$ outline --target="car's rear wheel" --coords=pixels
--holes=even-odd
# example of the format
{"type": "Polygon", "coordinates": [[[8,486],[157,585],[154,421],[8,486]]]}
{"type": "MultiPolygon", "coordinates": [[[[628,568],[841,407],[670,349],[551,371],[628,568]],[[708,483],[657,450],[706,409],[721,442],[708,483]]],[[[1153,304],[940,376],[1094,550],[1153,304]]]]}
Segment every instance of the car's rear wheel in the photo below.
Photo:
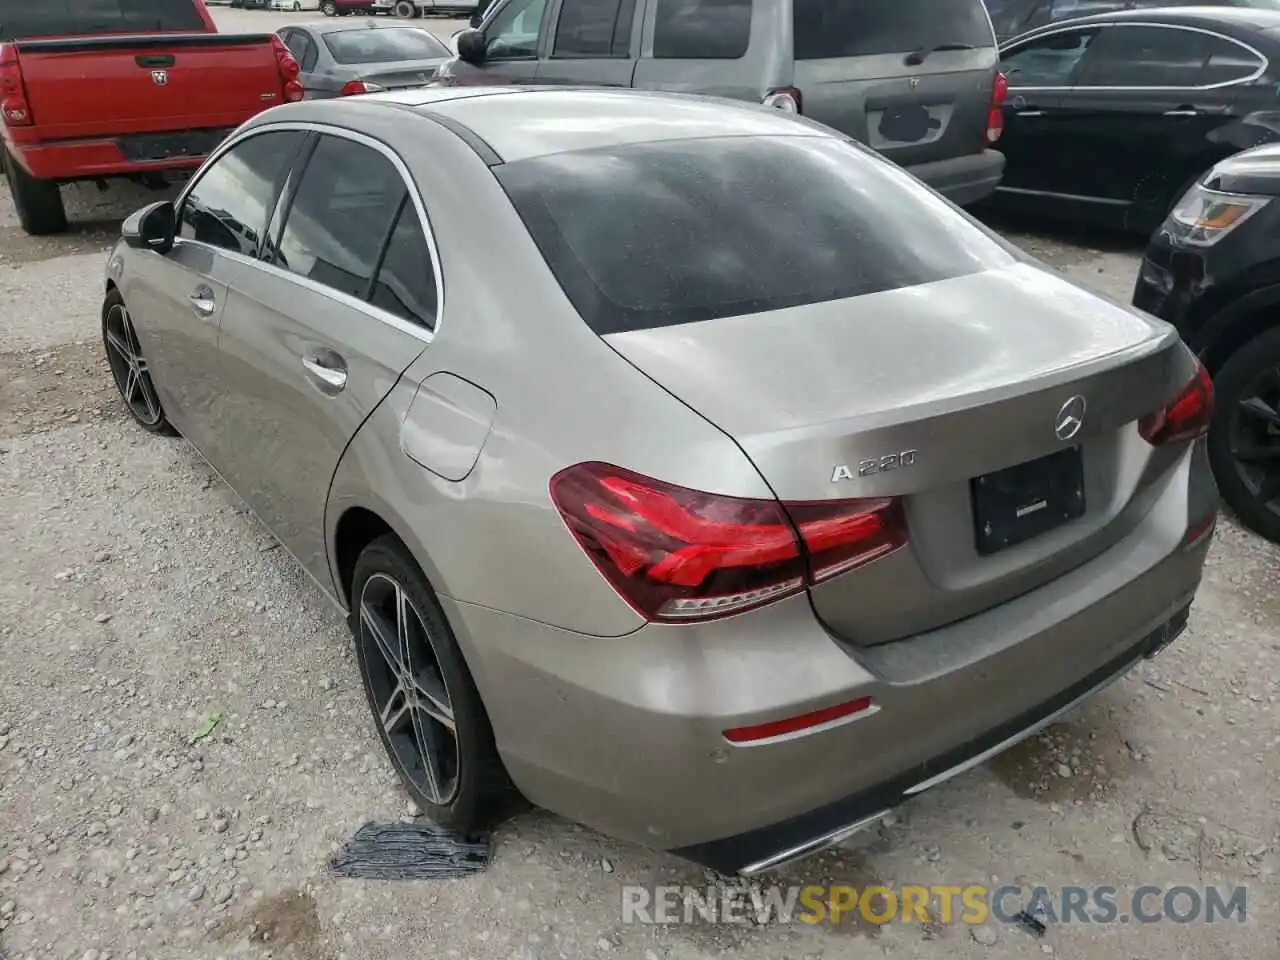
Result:
{"type": "Polygon", "coordinates": [[[396,17],[401,18],[415,18],[417,15],[417,9],[414,3],[409,0],[401,0],[395,4],[393,12],[396,17]]]}
{"type": "Polygon", "coordinates": [[[126,407],[133,418],[143,429],[159,435],[174,436],[177,432],[168,420],[156,391],[129,312],[118,290],[113,289],[105,297],[102,312],[103,343],[111,373],[126,407]]]}
{"type": "Polygon", "coordinates": [[[35,178],[25,171],[5,150],[4,171],[20,224],[28,235],[44,235],[58,233],[66,230],[67,220],[59,186],[54,182],[35,178]]]}
{"type": "Polygon", "coordinates": [[[484,829],[506,812],[515,794],[495,746],[491,726],[465,661],[438,600],[414,560],[397,538],[387,535],[372,542],[357,559],[353,579],[350,624],[366,694],[382,744],[412,799],[435,823],[464,833],[484,829]]]}
{"type": "Polygon", "coordinates": [[[1280,542],[1280,329],[1274,329],[1251,340],[1229,357],[1219,370],[1214,380],[1216,398],[1214,419],[1209,438],[1209,455],[1222,498],[1246,526],[1272,541],[1280,542]]]}
{"type": "Polygon", "coordinates": [[[332,17],[337,15],[337,8],[333,0],[326,0],[321,5],[321,11],[324,16],[332,17]]]}

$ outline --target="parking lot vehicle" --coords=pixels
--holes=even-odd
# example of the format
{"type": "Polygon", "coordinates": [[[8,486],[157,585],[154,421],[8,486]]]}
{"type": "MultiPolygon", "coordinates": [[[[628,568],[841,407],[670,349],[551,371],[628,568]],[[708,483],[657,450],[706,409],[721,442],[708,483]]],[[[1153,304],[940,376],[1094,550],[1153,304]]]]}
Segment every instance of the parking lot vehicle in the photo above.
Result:
{"type": "Polygon", "coordinates": [[[303,96],[296,77],[298,67],[284,45],[271,34],[219,35],[201,0],[75,0],[54,4],[29,4],[22,0],[0,0],[0,115],[6,176],[21,225],[29,235],[63,231],[67,223],[59,186],[67,182],[125,177],[163,187],[171,174],[196,168],[214,146],[245,120],[264,109],[303,96]]]}
{"type": "Polygon", "coordinates": [[[452,83],[591,84],[714,95],[762,103],[815,119],[870,145],[958,203],[967,204],[989,195],[1000,179],[1004,158],[992,148],[1001,134],[1004,83],[997,74],[995,36],[980,0],[661,0],[501,0],[488,9],[479,27],[456,36],[458,59],[443,67],[440,77],[452,83]]]}
{"type": "Polygon", "coordinates": [[[1199,7],[1115,13],[1085,18],[1031,32],[1001,47],[1001,68],[1009,83],[1001,148],[1006,158],[1004,177],[992,201],[1027,212],[1095,222],[1146,234],[1157,228],[1184,190],[1218,161],[1244,148],[1277,139],[1277,85],[1280,81],[1280,11],[1199,7]]]}
{"type": "Polygon", "coordinates": [[[1173,328],[1137,310],[1100,299],[1029,258],[876,153],[825,127],[753,104],[631,91],[441,87],[287,105],[247,123],[179,196],[130,216],[107,264],[104,339],[113,374],[136,421],[151,432],[180,431],[216,467],[348,615],[370,704],[388,753],[414,799],[437,821],[469,830],[499,811],[509,778],[529,800],[613,835],[748,875],[827,846],[901,802],[1000,751],[1166,646],[1183,629],[1212,533],[1218,501],[1201,438],[1213,405],[1207,378],[1173,328]]]}
{"type": "Polygon", "coordinates": [[[271,0],[270,4],[270,8],[274,10],[297,12],[320,9],[320,4],[319,0],[271,0]]]}
{"type": "Polygon", "coordinates": [[[1275,542],[1280,542],[1280,314],[1280,145],[1272,144],[1245,151],[1220,162],[1184,195],[1148,245],[1134,293],[1134,304],[1174,324],[1213,374],[1217,403],[1208,443],[1209,455],[1223,498],[1247,526],[1275,542]]]}
{"type": "Polygon", "coordinates": [[[322,0],[320,9],[325,16],[346,16],[356,14],[370,15],[383,14],[391,14],[394,0],[322,0]]]}
{"type": "Polygon", "coordinates": [[[1275,0],[985,0],[997,35],[1001,42],[1031,30],[1081,17],[1126,10],[1148,10],[1156,8],[1196,7],[1228,7],[1280,10],[1280,3],[1275,0]]]}
{"type": "Polygon", "coordinates": [[[437,16],[454,17],[470,17],[477,11],[477,0],[395,0],[392,9],[393,15],[400,18],[407,18],[437,16]]]}
{"type": "Polygon", "coordinates": [[[402,24],[395,20],[367,20],[355,25],[340,21],[295,25],[282,28],[277,32],[300,65],[299,79],[308,99],[344,96],[424,85],[433,78],[440,65],[453,55],[447,46],[424,28],[402,24]]]}

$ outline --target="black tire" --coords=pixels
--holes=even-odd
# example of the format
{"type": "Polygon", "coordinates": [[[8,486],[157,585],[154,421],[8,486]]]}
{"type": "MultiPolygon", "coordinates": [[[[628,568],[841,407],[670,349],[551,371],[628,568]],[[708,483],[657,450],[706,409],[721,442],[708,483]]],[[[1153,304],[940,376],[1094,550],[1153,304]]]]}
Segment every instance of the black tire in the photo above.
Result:
{"type": "Polygon", "coordinates": [[[324,16],[329,17],[336,16],[338,11],[335,3],[331,0],[327,0],[321,4],[321,11],[324,16]]]}
{"type": "Polygon", "coordinates": [[[123,299],[118,290],[112,289],[105,297],[101,315],[103,344],[112,376],[126,408],[137,425],[151,433],[162,436],[175,436],[179,433],[168,420],[148,371],[127,364],[119,342],[141,359],[142,353],[123,299]],[[123,314],[124,330],[120,328],[121,310],[123,314]]]}
{"type": "Polygon", "coordinates": [[[418,14],[417,6],[410,0],[400,0],[395,5],[393,9],[394,16],[401,18],[416,18],[418,14]]]}
{"type": "MultiPolygon", "coordinates": [[[[487,829],[511,812],[518,797],[498,754],[490,722],[454,634],[425,576],[402,543],[391,534],[370,542],[357,560],[353,577],[351,612],[349,620],[367,700],[383,747],[411,798],[429,819],[441,826],[466,834],[487,829]],[[397,686],[361,614],[366,604],[377,608],[376,592],[389,582],[397,584],[423,629],[424,650],[432,656],[453,716],[456,764],[452,793],[440,804],[419,785],[424,776],[405,761],[405,734],[398,734],[395,746],[383,724],[380,703],[387,700],[386,688],[397,686]]],[[[408,737],[418,745],[422,743],[416,724],[408,737]]],[[[413,653],[414,673],[422,671],[421,656],[413,653]]],[[[438,735],[445,728],[436,723],[430,736],[438,735]]]]}
{"type": "Polygon", "coordinates": [[[1262,446],[1268,434],[1259,432],[1268,429],[1259,417],[1240,412],[1242,402],[1249,399],[1266,377],[1271,376],[1269,395],[1273,410],[1280,409],[1280,331],[1278,327],[1247,342],[1226,360],[1215,377],[1215,409],[1208,442],[1209,457],[1223,500],[1247,527],[1271,541],[1280,543],[1280,424],[1271,424],[1267,448],[1273,451],[1271,459],[1242,463],[1237,454],[1242,438],[1251,446],[1262,446]],[[1266,487],[1278,490],[1270,505],[1259,496],[1266,487]],[[1245,472],[1252,474],[1247,482],[1245,472]]]}
{"type": "Polygon", "coordinates": [[[20,223],[26,233],[33,236],[61,233],[67,229],[67,221],[58,183],[31,177],[5,150],[4,171],[20,223]]]}

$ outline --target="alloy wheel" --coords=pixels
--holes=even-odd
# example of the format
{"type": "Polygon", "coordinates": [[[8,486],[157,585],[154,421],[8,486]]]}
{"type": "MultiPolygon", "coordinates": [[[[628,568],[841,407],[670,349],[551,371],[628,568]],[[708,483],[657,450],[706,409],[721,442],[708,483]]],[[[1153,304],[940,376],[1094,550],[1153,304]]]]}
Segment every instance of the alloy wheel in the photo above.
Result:
{"type": "Polygon", "coordinates": [[[136,419],[145,426],[152,427],[160,423],[163,417],[163,411],[128,311],[123,305],[116,303],[108,309],[104,330],[108,361],[115,381],[123,399],[136,419]]]}
{"type": "Polygon", "coordinates": [[[1240,394],[1231,423],[1231,453],[1241,480],[1262,507],[1280,515],[1280,365],[1267,367],[1255,375],[1240,394]]]}
{"type": "Polygon", "coordinates": [[[452,700],[424,619],[407,595],[403,586],[386,574],[379,573],[369,577],[362,590],[359,608],[359,638],[376,714],[397,767],[431,804],[446,806],[458,791],[460,755],[452,700]]]}

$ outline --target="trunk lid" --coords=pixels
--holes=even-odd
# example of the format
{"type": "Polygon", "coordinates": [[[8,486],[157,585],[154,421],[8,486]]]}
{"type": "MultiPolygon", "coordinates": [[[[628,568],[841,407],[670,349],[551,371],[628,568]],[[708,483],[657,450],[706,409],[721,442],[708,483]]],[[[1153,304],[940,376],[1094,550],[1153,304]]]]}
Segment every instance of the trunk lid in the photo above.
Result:
{"type": "Polygon", "coordinates": [[[794,0],[794,84],[802,93],[804,115],[848,134],[905,167],[982,151],[998,58],[992,27],[980,0],[794,0]]]}
{"type": "Polygon", "coordinates": [[[192,34],[188,35],[116,36],[19,41],[16,46],[34,120],[42,139],[73,138],[167,130],[234,127],[259,111],[283,102],[282,82],[269,34],[245,35],[192,34]]]}
{"type": "Polygon", "coordinates": [[[1134,310],[1099,298],[1032,264],[1021,263],[938,282],[763,314],[611,334],[605,338],[624,358],[733,437],[784,502],[900,495],[911,535],[906,548],[811,588],[815,611],[839,637],[859,645],[906,637],[979,612],[1043,584],[1105,550],[1136,524],[1164,474],[1150,465],[1159,454],[1138,437],[1133,422],[1176,394],[1188,372],[1175,330],[1134,310]],[[1083,451],[1084,515],[988,556],[979,554],[971,480],[1074,447],[1083,451]],[[1065,404],[1078,395],[1087,400],[1082,429],[1064,442],[1055,431],[1065,404]]]}
{"type": "Polygon", "coordinates": [[[389,90],[409,88],[426,85],[434,79],[440,66],[447,58],[441,58],[437,60],[411,60],[387,63],[369,64],[360,70],[358,79],[364,80],[380,84],[389,90]]]}

